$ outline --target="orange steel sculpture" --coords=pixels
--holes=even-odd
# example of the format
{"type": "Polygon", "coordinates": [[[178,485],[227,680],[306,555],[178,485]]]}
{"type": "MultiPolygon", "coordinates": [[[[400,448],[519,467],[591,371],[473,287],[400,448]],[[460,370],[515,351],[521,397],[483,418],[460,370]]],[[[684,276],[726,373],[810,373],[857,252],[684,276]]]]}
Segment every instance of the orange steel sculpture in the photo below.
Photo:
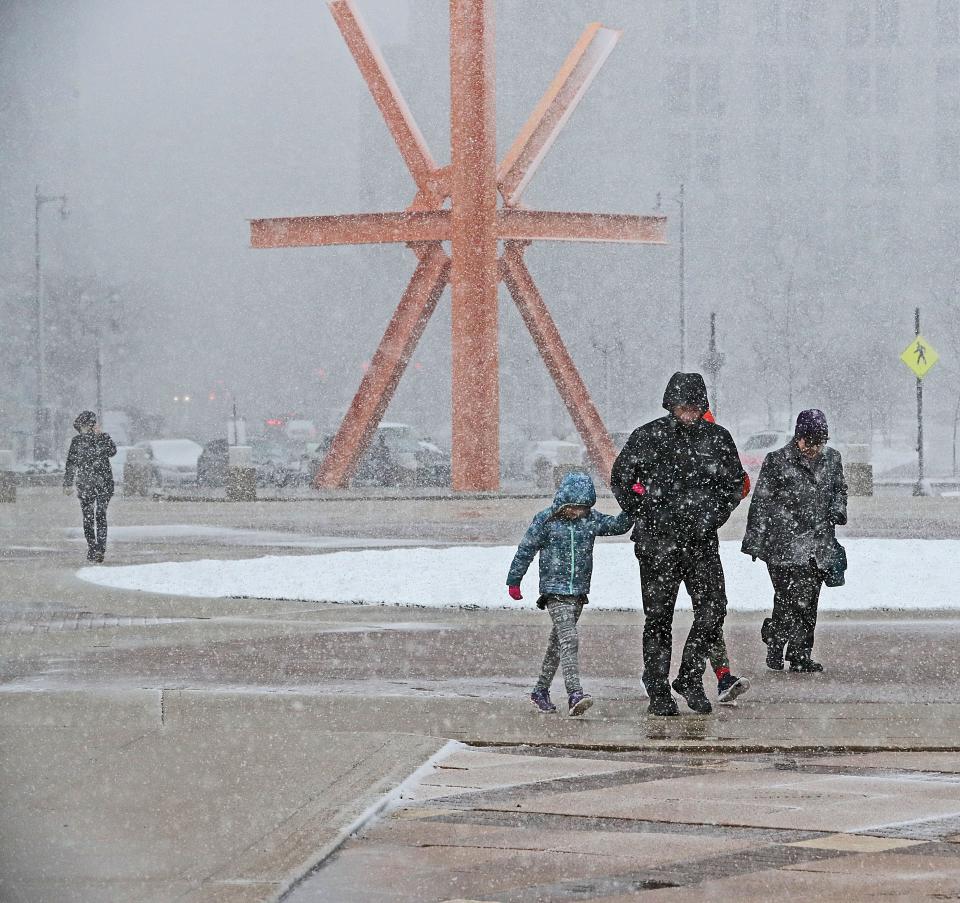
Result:
{"type": "Polygon", "coordinates": [[[498,284],[503,279],[520,312],[599,473],[609,475],[616,450],[524,261],[524,249],[533,240],[664,243],[665,217],[535,211],[520,207],[521,195],[562,128],[618,40],[621,33],[595,23],[588,26],[498,167],[495,156],[494,50],[494,0],[450,0],[451,164],[436,164],[376,44],[350,0],[331,0],[328,5],[416,184],[417,194],[404,212],[251,220],[251,245],[256,248],[403,242],[417,255],[418,264],[315,480],[317,489],[347,486],[387,407],[406,366],[448,281],[452,287],[452,489],[486,491],[499,489],[498,284]],[[444,252],[444,241],[451,241],[451,254],[444,252]]]}

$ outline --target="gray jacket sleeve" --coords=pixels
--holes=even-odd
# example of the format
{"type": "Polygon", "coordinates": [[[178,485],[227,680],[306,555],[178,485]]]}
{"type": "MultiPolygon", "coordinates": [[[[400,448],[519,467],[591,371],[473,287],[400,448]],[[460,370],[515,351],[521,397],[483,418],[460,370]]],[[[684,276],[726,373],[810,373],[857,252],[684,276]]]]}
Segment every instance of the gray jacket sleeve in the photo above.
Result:
{"type": "Polygon", "coordinates": [[[771,498],[775,489],[777,465],[772,453],[767,455],[762,466],[756,486],[753,492],[748,513],[746,530],[740,551],[754,558],[762,557],[765,537],[769,526],[771,498]]]}
{"type": "Polygon", "coordinates": [[[77,464],[77,436],[71,440],[66,460],[63,484],[64,488],[70,488],[74,482],[77,464]]]}
{"type": "Polygon", "coordinates": [[[836,452],[836,466],[833,484],[833,495],[830,506],[829,515],[833,524],[841,526],[847,524],[847,503],[848,491],[843,471],[842,458],[839,452],[836,452]]]}

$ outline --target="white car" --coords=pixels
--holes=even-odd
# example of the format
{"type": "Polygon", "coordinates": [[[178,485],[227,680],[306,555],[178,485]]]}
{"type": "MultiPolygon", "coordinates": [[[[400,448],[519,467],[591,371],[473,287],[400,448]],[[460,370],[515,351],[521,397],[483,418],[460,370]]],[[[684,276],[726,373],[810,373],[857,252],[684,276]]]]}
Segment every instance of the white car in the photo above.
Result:
{"type": "Polygon", "coordinates": [[[751,435],[739,448],[740,461],[744,469],[753,479],[758,473],[767,454],[782,447],[788,443],[792,437],[792,433],[774,430],[765,430],[751,435]]]}
{"type": "Polygon", "coordinates": [[[147,449],[158,485],[163,486],[169,485],[178,486],[197,482],[197,463],[202,451],[202,445],[188,439],[164,439],[160,440],[149,440],[138,443],[136,447],[147,449]]]}
{"type": "Polygon", "coordinates": [[[109,459],[114,481],[118,485],[123,483],[124,477],[124,471],[127,454],[133,446],[118,445],[116,454],[109,459]]]}

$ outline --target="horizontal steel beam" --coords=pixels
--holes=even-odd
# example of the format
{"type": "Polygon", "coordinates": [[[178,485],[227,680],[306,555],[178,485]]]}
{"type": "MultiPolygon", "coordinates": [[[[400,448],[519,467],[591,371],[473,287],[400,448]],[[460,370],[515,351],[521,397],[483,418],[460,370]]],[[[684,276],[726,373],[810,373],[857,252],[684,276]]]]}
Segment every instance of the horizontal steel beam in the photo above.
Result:
{"type": "Polygon", "coordinates": [[[273,248],[394,242],[437,241],[451,238],[450,211],[438,210],[320,216],[289,217],[251,220],[251,247],[256,248],[273,248]]]}
{"type": "MultiPolygon", "coordinates": [[[[451,211],[434,210],[324,216],[290,217],[250,220],[251,246],[255,248],[270,248],[379,243],[432,242],[450,240],[452,235],[451,211]]],[[[666,217],[520,210],[500,208],[497,212],[497,235],[500,240],[539,240],[597,242],[666,243],[666,217]]]]}
{"type": "Polygon", "coordinates": [[[498,227],[499,237],[504,240],[543,240],[597,242],[666,243],[666,218],[661,216],[641,216],[621,214],[600,214],[508,209],[498,210],[498,227]]]}

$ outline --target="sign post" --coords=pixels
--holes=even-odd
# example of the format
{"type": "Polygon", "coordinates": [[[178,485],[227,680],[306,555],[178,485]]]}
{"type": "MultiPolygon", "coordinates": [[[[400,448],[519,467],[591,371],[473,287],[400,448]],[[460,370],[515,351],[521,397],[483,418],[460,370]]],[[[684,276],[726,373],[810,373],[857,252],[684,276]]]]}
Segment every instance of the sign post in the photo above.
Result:
{"type": "Polygon", "coordinates": [[[923,378],[939,359],[939,355],[920,334],[920,310],[918,306],[915,310],[915,338],[900,356],[901,360],[913,371],[916,377],[917,416],[918,426],[918,477],[913,492],[914,496],[926,495],[924,483],[923,399],[923,378]]]}

